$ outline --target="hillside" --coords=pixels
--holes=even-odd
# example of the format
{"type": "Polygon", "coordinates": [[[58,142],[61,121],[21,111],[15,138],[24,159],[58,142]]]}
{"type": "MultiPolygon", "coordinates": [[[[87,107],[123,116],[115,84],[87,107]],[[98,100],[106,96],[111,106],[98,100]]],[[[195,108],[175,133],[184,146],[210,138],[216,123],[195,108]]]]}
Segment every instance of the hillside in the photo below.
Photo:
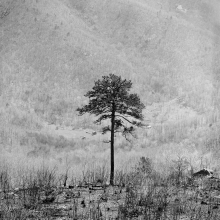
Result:
{"type": "Polygon", "coordinates": [[[118,159],[125,151],[129,156],[145,154],[154,157],[156,161],[160,161],[160,156],[164,155],[162,161],[173,155],[195,156],[198,163],[202,154],[208,155],[208,160],[212,161],[212,153],[219,155],[218,147],[219,143],[219,45],[220,22],[218,12],[220,6],[217,0],[210,2],[206,0],[197,1],[183,0],[156,1],[148,0],[114,0],[110,1],[96,0],[55,0],[51,1],[43,0],[0,0],[0,55],[1,59],[0,78],[0,136],[2,149],[6,156],[15,149],[23,150],[21,154],[36,156],[49,155],[56,161],[61,160],[68,154],[77,161],[87,157],[88,150],[94,158],[108,156],[108,145],[101,142],[108,137],[102,137],[99,133],[99,127],[94,126],[90,116],[79,118],[74,109],[86,102],[84,95],[87,90],[92,87],[95,80],[106,74],[114,73],[133,81],[133,91],[139,94],[146,106],[145,113],[145,120],[153,126],[151,130],[138,131],[139,139],[131,144],[126,142],[119,137],[117,145],[118,159]],[[97,136],[88,135],[86,128],[98,132],[97,136]]]}

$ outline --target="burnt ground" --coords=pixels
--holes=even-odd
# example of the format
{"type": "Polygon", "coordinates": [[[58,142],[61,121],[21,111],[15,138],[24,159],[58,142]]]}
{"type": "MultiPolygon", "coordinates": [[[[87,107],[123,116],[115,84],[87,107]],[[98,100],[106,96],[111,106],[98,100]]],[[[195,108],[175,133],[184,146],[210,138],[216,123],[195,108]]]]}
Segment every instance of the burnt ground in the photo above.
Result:
{"type": "Polygon", "coordinates": [[[37,187],[22,189],[16,189],[12,191],[5,192],[1,191],[1,206],[0,219],[78,219],[155,219],[180,219],[184,220],[193,219],[220,219],[220,192],[218,188],[206,183],[206,186],[196,185],[172,186],[174,185],[153,185],[143,188],[131,186],[118,186],[88,185],[61,187],[54,187],[44,188],[37,187]]]}

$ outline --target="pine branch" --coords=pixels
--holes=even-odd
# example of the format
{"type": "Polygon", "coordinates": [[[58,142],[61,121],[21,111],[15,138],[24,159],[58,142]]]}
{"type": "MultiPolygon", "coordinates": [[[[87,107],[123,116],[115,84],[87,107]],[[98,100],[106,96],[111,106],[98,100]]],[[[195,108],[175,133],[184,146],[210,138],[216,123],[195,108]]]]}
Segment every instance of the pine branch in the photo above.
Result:
{"type": "Polygon", "coordinates": [[[105,114],[101,116],[93,123],[98,124],[102,124],[100,123],[104,120],[106,120],[111,118],[111,115],[107,115],[105,114]]]}
{"type": "Polygon", "coordinates": [[[116,117],[120,117],[127,121],[128,122],[132,124],[132,122],[123,116],[119,115],[115,115],[116,117]]]}
{"type": "Polygon", "coordinates": [[[102,128],[102,134],[105,134],[109,131],[111,131],[110,126],[106,126],[102,128]]]}
{"type": "Polygon", "coordinates": [[[103,143],[111,143],[110,139],[109,141],[103,141],[103,143]]]}

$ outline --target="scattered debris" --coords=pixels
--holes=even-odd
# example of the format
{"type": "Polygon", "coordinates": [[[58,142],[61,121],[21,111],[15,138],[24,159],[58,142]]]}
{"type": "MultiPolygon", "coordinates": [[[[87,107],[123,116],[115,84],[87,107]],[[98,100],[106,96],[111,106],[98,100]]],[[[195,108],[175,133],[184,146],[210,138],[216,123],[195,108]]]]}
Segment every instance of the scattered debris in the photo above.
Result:
{"type": "Polygon", "coordinates": [[[85,208],[86,206],[84,198],[81,202],[82,207],[85,208]]]}
{"type": "Polygon", "coordinates": [[[93,136],[97,134],[98,133],[94,131],[90,133],[91,132],[86,131],[86,133],[92,135],[93,136]]]}
{"type": "Polygon", "coordinates": [[[53,196],[49,197],[47,197],[43,200],[42,201],[43,204],[49,204],[54,202],[55,201],[55,197],[53,196]]]}
{"type": "Polygon", "coordinates": [[[201,205],[208,205],[208,203],[203,201],[202,200],[201,205]]]}

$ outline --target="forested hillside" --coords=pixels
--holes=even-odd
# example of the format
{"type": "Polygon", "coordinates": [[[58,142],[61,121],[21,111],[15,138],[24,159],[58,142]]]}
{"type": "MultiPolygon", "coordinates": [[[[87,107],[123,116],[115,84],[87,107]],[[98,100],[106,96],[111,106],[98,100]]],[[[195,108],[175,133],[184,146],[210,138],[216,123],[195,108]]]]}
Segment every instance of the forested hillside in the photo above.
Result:
{"type": "Polygon", "coordinates": [[[94,125],[92,119],[89,115],[79,119],[75,109],[88,101],[83,95],[93,86],[95,80],[110,73],[120,75],[124,78],[133,80],[133,91],[139,95],[146,106],[144,111],[145,123],[151,124],[151,129],[138,130],[138,139],[130,143],[125,141],[122,137],[117,137],[116,152],[119,160],[121,155],[126,153],[128,158],[144,154],[155,159],[157,163],[180,156],[186,156],[198,165],[202,160],[202,154],[207,166],[218,167],[215,159],[220,155],[219,146],[219,86],[220,18],[219,14],[220,4],[217,0],[171,0],[167,1],[141,0],[31,0],[0,0],[0,136],[1,156],[9,159],[19,152],[19,158],[49,158],[55,163],[65,164],[66,159],[78,164],[87,158],[109,158],[109,145],[103,142],[107,137],[101,135],[99,131],[100,127],[94,125]]]}

